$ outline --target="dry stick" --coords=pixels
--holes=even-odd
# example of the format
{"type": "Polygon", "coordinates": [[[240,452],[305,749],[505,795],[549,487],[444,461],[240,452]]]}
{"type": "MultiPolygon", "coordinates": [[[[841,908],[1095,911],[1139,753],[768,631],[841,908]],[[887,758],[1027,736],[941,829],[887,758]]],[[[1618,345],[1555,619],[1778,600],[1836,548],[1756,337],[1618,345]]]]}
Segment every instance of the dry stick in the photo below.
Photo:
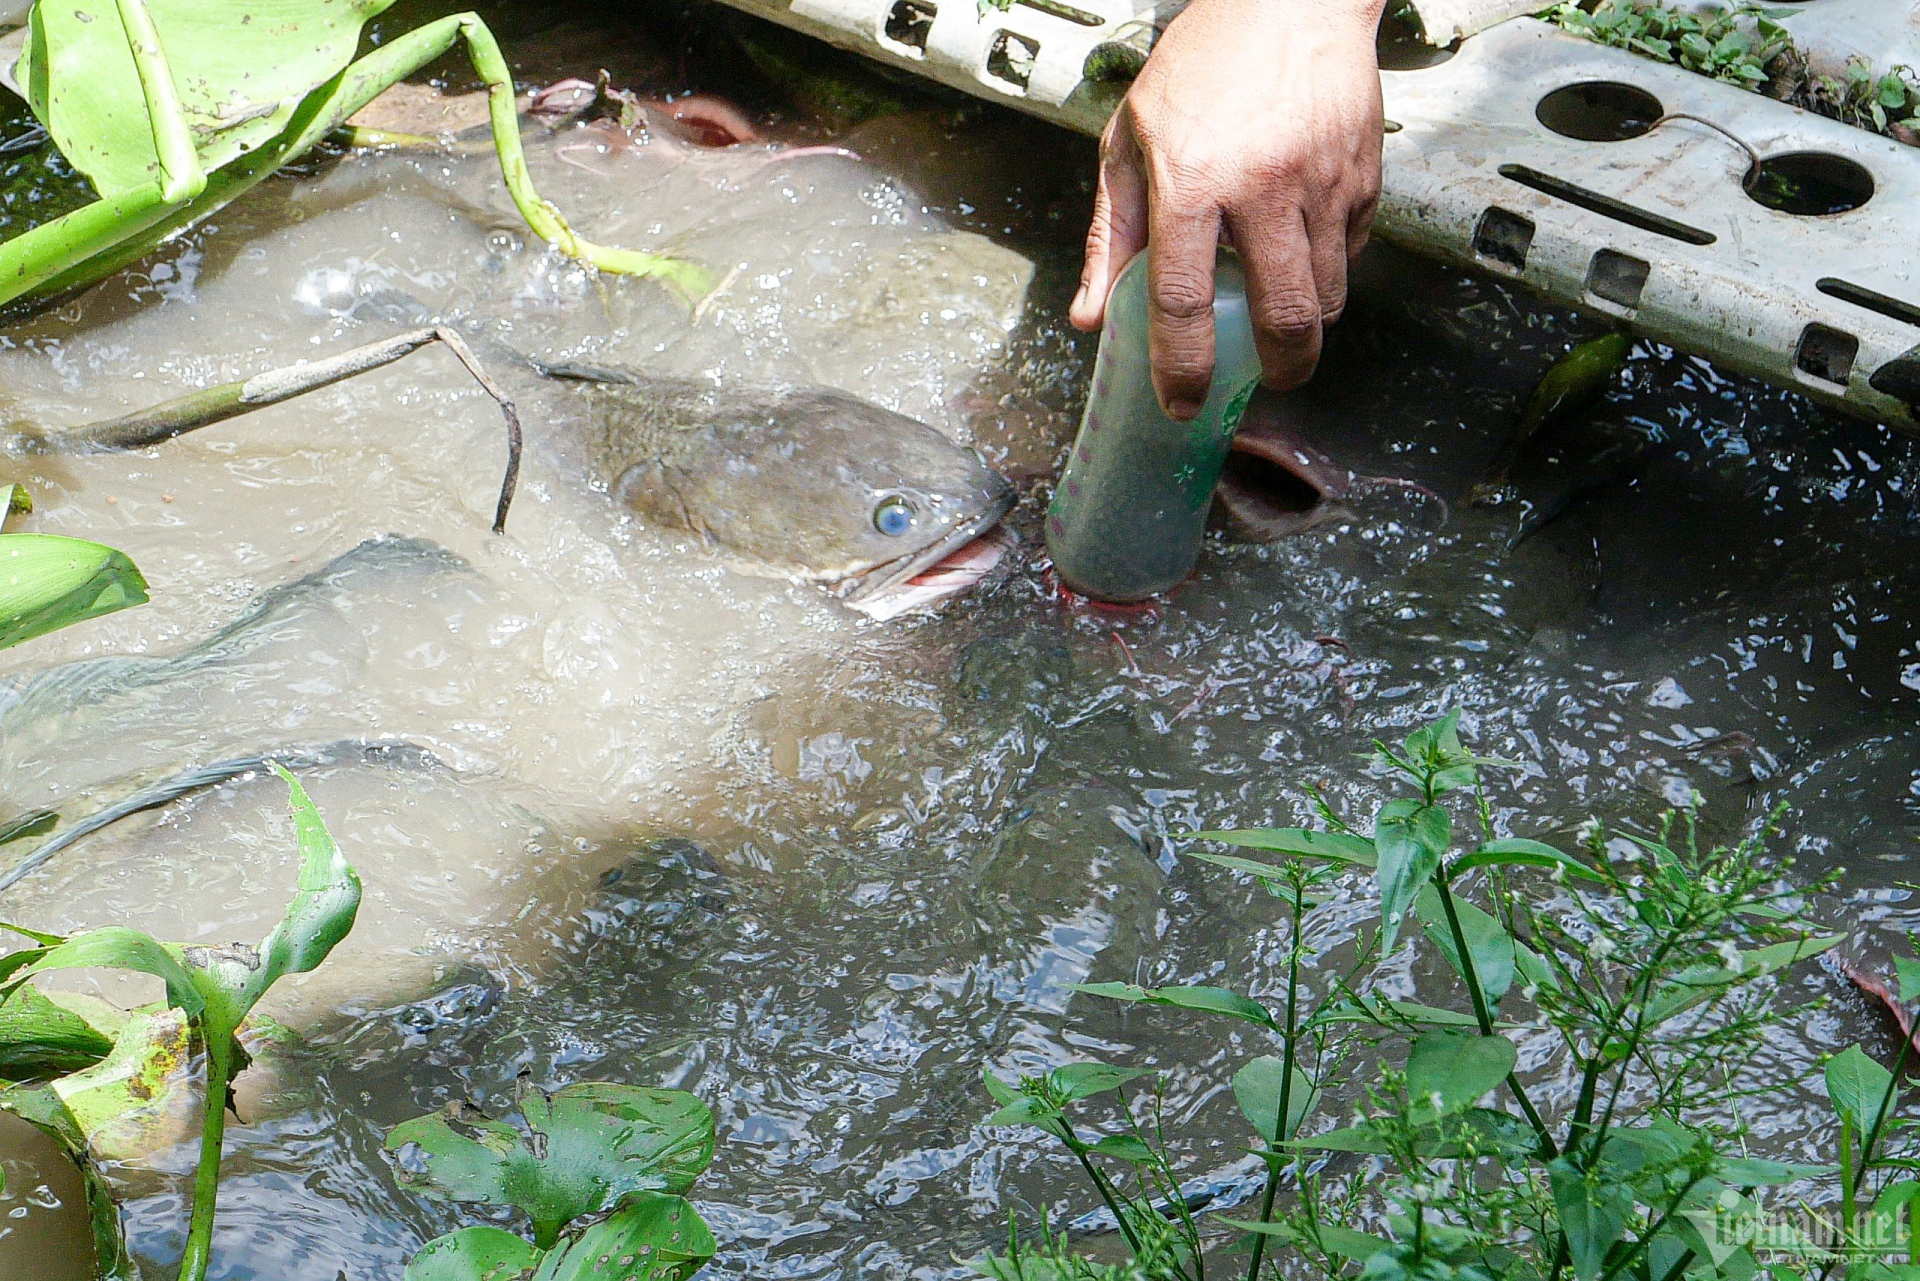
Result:
{"type": "Polygon", "coordinates": [[[442,325],[411,331],[323,359],[269,371],[242,381],[219,385],[124,416],[55,434],[44,442],[48,447],[71,452],[136,449],[158,444],[185,433],[310,392],[395,361],[434,341],[444,343],[500,408],[508,428],[508,460],[491,529],[501,534],[516,488],[522,450],[522,430],[514,403],[489,375],[458,333],[442,325]]]}

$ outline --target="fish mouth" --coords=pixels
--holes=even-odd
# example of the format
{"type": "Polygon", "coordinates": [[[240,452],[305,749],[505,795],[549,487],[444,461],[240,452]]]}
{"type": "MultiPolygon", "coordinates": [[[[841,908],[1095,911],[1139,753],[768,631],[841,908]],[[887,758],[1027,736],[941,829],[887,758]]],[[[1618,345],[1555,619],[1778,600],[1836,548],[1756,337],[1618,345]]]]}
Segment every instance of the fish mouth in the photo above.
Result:
{"type": "Polygon", "coordinates": [[[1339,502],[1348,488],[1334,479],[1342,473],[1331,460],[1290,432],[1249,421],[1235,435],[1215,489],[1212,522],[1235,541],[1265,544],[1311,528],[1343,514],[1339,502]]]}
{"type": "Polygon", "coordinates": [[[839,594],[844,603],[876,617],[891,617],[914,604],[929,603],[970,587],[986,570],[970,579],[958,574],[950,588],[896,609],[886,610],[887,598],[901,593],[925,572],[992,535],[1017,499],[1010,490],[997,495],[987,508],[969,520],[960,523],[940,539],[915,552],[880,565],[849,581],[850,585],[839,594]]]}

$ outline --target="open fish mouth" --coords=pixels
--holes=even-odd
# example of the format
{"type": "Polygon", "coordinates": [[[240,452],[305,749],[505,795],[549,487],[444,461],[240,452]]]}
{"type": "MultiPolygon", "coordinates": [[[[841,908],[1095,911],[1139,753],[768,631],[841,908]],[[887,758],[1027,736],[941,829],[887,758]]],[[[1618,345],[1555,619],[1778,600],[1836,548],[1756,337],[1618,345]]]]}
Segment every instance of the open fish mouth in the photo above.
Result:
{"type": "Polygon", "coordinates": [[[1341,501],[1347,496],[1354,477],[1297,434],[1269,421],[1245,421],[1235,436],[1215,490],[1213,520],[1232,540],[1244,542],[1272,542],[1346,514],[1341,501]]]}
{"type": "Polygon", "coordinates": [[[999,562],[1013,541],[998,526],[1016,500],[1011,491],[997,497],[993,504],[973,518],[954,527],[946,536],[910,555],[880,565],[851,580],[840,596],[844,604],[883,621],[962,593],[981,581],[999,562]]]}

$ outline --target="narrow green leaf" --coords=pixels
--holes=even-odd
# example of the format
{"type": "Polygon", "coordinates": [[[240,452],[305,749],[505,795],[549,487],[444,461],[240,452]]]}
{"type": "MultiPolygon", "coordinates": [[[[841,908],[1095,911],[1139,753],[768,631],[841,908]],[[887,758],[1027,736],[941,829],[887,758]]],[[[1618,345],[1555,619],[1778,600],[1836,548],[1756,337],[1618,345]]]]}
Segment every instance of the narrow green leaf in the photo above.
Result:
{"type": "Polygon", "coordinates": [[[1093,1153],[1136,1164],[1152,1164],[1155,1160],[1155,1153],[1141,1140],[1132,1134],[1117,1134],[1103,1137],[1090,1148],[1093,1153]]]}
{"type": "MultiPolygon", "coordinates": [[[[1515,974],[1516,962],[1514,941],[1495,918],[1463,898],[1455,896],[1453,905],[1481,988],[1490,1006],[1496,1005],[1510,988],[1515,974]]],[[[1416,912],[1422,921],[1425,935],[1463,978],[1466,974],[1438,892],[1431,883],[1422,887],[1416,899],[1416,912]]]]}
{"type": "Polygon", "coordinates": [[[1549,1182],[1561,1227],[1567,1238],[1569,1257],[1578,1281],[1592,1281],[1602,1273],[1608,1251],[1623,1237],[1634,1199],[1631,1190],[1596,1174],[1583,1172],[1563,1155],[1547,1165],[1549,1182]]]}
{"type": "Polygon", "coordinates": [[[83,540],[43,534],[0,534],[0,649],[62,628],[148,601],[146,582],[132,561],[115,549],[83,540]]]}
{"type": "Polygon", "coordinates": [[[15,984],[53,970],[100,967],[147,973],[160,978],[166,986],[168,1002],[195,1017],[205,1010],[205,1001],[178,958],[177,952],[141,932],[124,927],[110,926],[76,935],[55,946],[15,954],[6,961],[30,958],[9,973],[15,984]]]}
{"type": "Polygon", "coordinates": [[[30,811],[10,820],[0,823],[0,845],[44,834],[57,825],[59,815],[53,811],[41,809],[30,811]]]}
{"type": "Polygon", "coordinates": [[[1419,891],[1432,878],[1450,841],[1451,821],[1447,811],[1436,805],[1420,805],[1398,798],[1383,806],[1377,819],[1374,842],[1379,858],[1376,875],[1381,901],[1381,954],[1390,954],[1400,928],[1419,891]]]}
{"type": "Polygon", "coordinates": [[[476,1225],[432,1239],[407,1262],[403,1281],[519,1281],[538,1265],[543,1253],[521,1237],[498,1227],[476,1225]]]}
{"type": "Polygon", "coordinates": [[[1452,864],[1451,874],[1456,876],[1473,868],[1496,865],[1527,866],[1564,869],[1567,875],[1596,880],[1605,879],[1586,864],[1542,842],[1521,838],[1502,838],[1485,843],[1452,864]]]}
{"type": "Polygon", "coordinates": [[[1370,867],[1376,864],[1376,854],[1373,842],[1351,834],[1296,828],[1274,829],[1208,830],[1191,833],[1188,839],[1213,841],[1245,848],[1260,849],[1306,857],[1326,859],[1370,867]]]}
{"type": "Polygon", "coordinates": [[[1160,1005],[1226,1016],[1278,1030],[1271,1013],[1260,1003],[1230,990],[1208,986],[1181,986],[1147,989],[1133,984],[1107,982],[1103,983],[1070,985],[1069,990],[1130,1002],[1160,1005]]]}
{"type": "Polygon", "coordinates": [[[78,1015],[54,1003],[30,983],[18,985],[0,1005],[0,1078],[19,1080],[76,1072],[98,1062],[112,1050],[113,1042],[78,1015]]]}

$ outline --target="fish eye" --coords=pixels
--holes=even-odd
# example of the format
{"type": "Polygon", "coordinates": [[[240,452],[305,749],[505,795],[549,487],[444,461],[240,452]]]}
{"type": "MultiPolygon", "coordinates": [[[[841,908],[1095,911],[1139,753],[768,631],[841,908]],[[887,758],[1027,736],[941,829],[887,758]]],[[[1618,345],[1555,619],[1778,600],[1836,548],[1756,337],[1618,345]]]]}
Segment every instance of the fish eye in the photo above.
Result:
{"type": "Polygon", "coordinates": [[[888,536],[899,536],[908,532],[915,522],[915,510],[911,504],[899,497],[888,497],[876,508],[873,517],[873,523],[878,531],[888,536]]]}

